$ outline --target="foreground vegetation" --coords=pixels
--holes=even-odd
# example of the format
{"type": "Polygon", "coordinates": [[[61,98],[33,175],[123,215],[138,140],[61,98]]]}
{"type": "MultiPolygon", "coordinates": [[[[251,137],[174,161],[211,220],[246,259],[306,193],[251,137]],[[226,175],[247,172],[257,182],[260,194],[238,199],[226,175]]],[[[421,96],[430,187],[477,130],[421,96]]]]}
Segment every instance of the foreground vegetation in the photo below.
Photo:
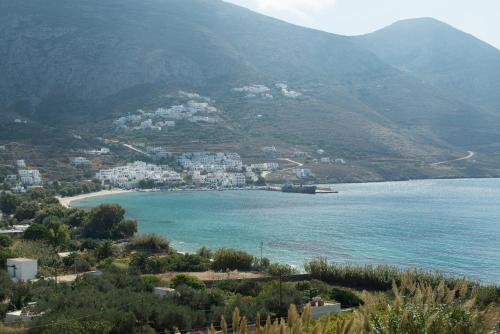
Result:
{"type": "Polygon", "coordinates": [[[0,194],[0,208],[4,214],[3,227],[19,223],[30,225],[19,237],[0,236],[0,261],[3,269],[7,258],[16,257],[34,258],[38,260],[39,276],[37,281],[12,283],[5,270],[0,271],[0,317],[8,311],[21,309],[36,301],[34,312],[38,315],[31,323],[0,327],[0,332],[22,330],[34,333],[164,333],[168,331],[188,332],[194,329],[241,333],[253,332],[260,333],[436,333],[500,333],[500,288],[422,271],[404,271],[390,266],[364,266],[338,265],[319,258],[304,265],[311,279],[297,282],[282,282],[281,277],[297,273],[293,268],[261,259],[235,249],[211,250],[204,247],[194,254],[182,254],[173,249],[169,241],[157,235],[137,235],[137,222],[126,219],[124,209],[117,205],[102,205],[89,211],[62,207],[54,197],[52,190],[37,189],[21,195],[0,194]],[[192,275],[209,270],[225,273],[233,270],[258,272],[271,278],[267,281],[239,280],[202,281],[192,275]],[[324,300],[338,301],[351,311],[316,320],[311,318],[308,303],[318,295],[324,300]],[[175,292],[163,297],[153,294],[153,287],[174,287],[175,292]]]}

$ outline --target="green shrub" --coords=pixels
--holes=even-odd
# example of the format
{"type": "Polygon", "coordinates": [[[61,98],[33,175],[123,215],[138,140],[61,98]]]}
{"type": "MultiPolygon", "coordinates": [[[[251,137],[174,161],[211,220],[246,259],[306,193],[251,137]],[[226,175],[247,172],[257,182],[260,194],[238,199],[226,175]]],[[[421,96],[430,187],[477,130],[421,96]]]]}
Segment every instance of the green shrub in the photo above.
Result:
{"type": "Polygon", "coordinates": [[[207,259],[211,259],[213,255],[212,251],[208,248],[204,246],[197,251],[197,255],[203,257],[207,259]]]}
{"type": "Polygon", "coordinates": [[[417,270],[408,270],[404,271],[394,266],[382,265],[371,265],[359,266],[344,264],[329,263],[326,259],[321,258],[319,259],[310,261],[305,264],[306,271],[311,274],[312,278],[320,280],[330,284],[361,289],[385,291],[391,288],[394,280],[398,285],[401,281],[401,278],[404,273],[409,273],[417,282],[430,284],[432,286],[437,286],[443,279],[449,287],[454,286],[459,280],[455,278],[447,277],[439,273],[434,273],[417,270]]]}
{"type": "Polygon", "coordinates": [[[226,291],[239,294],[246,296],[257,296],[262,289],[262,284],[253,280],[222,280],[214,282],[214,287],[226,291]]]}
{"type": "Polygon", "coordinates": [[[336,301],[341,303],[341,306],[344,308],[357,307],[364,304],[363,300],[360,298],[353,292],[347,289],[334,287],[331,291],[330,293],[330,297],[336,301]]]}
{"type": "Polygon", "coordinates": [[[23,238],[27,240],[44,240],[47,238],[48,232],[47,228],[43,225],[39,224],[32,224],[25,230],[23,234],[23,238]]]}
{"type": "Polygon", "coordinates": [[[205,284],[199,279],[193,276],[191,276],[183,274],[179,274],[172,278],[170,282],[170,286],[173,288],[176,288],[182,285],[184,285],[190,287],[194,289],[203,289],[205,288],[205,284]]]}
{"type": "Polygon", "coordinates": [[[274,263],[269,265],[267,269],[267,273],[273,276],[287,276],[297,274],[298,272],[297,270],[289,265],[285,264],[274,263]]]}
{"type": "Polygon", "coordinates": [[[218,249],[214,255],[214,260],[212,264],[212,268],[217,271],[234,270],[248,271],[252,269],[252,265],[254,261],[254,257],[247,253],[239,250],[233,249],[218,249]]]}
{"type": "Polygon", "coordinates": [[[0,234],[0,247],[10,247],[12,244],[12,238],[9,236],[4,234],[0,234]]]}
{"type": "Polygon", "coordinates": [[[170,251],[170,242],[162,237],[158,235],[154,234],[149,234],[145,235],[140,235],[136,236],[128,243],[127,248],[128,250],[135,251],[155,253],[166,253],[170,251]]]}
{"type": "Polygon", "coordinates": [[[38,205],[36,203],[32,202],[22,202],[21,204],[17,206],[14,215],[15,218],[20,221],[27,220],[34,218],[36,213],[38,209],[38,205]]]}

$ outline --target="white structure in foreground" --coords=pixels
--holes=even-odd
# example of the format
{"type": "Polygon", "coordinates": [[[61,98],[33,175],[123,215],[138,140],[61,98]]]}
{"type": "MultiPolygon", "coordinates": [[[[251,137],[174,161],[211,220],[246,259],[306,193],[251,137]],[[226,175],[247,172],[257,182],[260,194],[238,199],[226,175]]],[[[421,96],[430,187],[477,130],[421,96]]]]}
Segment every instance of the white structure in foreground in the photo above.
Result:
{"type": "Polygon", "coordinates": [[[20,280],[25,281],[33,279],[36,277],[38,271],[37,264],[37,259],[17,258],[12,258],[7,260],[7,267],[10,278],[14,281],[18,281],[20,280]]]}
{"type": "Polygon", "coordinates": [[[341,304],[339,303],[335,303],[323,302],[322,305],[318,304],[315,304],[317,305],[311,307],[311,316],[313,319],[317,319],[323,316],[341,312],[341,304]]]}
{"type": "Polygon", "coordinates": [[[153,293],[161,297],[173,296],[177,295],[177,291],[175,289],[164,287],[154,287],[153,293]]]}
{"type": "Polygon", "coordinates": [[[32,320],[36,317],[42,315],[40,314],[35,312],[34,309],[36,307],[36,303],[35,302],[31,302],[25,307],[21,310],[12,311],[6,313],[5,320],[4,320],[6,324],[11,324],[19,322],[28,322],[32,320]]]}

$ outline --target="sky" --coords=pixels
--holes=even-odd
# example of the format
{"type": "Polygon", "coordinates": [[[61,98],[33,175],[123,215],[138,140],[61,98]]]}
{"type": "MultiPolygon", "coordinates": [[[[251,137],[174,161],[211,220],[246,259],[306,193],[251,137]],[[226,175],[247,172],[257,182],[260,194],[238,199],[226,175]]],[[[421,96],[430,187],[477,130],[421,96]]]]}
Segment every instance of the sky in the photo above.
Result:
{"type": "Polygon", "coordinates": [[[232,3],[249,8],[255,11],[299,25],[344,35],[357,35],[371,32],[403,19],[421,17],[432,17],[445,22],[482,40],[500,49],[500,0],[225,0],[232,3]]]}

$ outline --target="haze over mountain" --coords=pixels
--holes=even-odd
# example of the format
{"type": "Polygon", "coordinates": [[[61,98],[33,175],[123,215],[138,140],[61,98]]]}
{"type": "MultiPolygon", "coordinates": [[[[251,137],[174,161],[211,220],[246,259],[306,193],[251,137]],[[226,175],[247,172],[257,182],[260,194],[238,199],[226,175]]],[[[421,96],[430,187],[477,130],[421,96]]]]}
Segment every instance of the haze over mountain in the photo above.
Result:
{"type": "MultiPolygon", "coordinates": [[[[93,135],[122,136],[111,131],[113,120],[141,108],[166,106],[165,96],[172,96],[180,90],[195,92],[215,100],[224,121],[212,127],[191,125],[164,135],[154,135],[153,141],[174,147],[183,145],[188,140],[198,140],[202,149],[204,144],[231,146],[243,153],[258,154],[262,145],[276,145],[285,149],[325,150],[333,156],[342,156],[358,162],[360,166],[386,179],[397,168],[402,176],[407,172],[390,164],[374,164],[373,159],[411,160],[410,176],[441,176],[440,172],[428,168],[428,163],[462,155],[468,150],[478,150],[500,143],[500,58],[500,52],[473,37],[434,20],[420,19],[400,22],[378,32],[360,37],[346,37],[299,27],[217,0],[79,0],[70,2],[61,0],[0,0],[0,113],[4,114],[6,121],[0,131],[0,140],[22,140],[26,132],[19,128],[14,133],[10,122],[19,116],[41,127],[57,127],[59,131],[76,131],[93,135]],[[271,98],[239,94],[233,89],[255,84],[268,86],[271,98]],[[276,83],[287,83],[288,89],[301,93],[289,97],[276,83]]],[[[495,174],[489,165],[474,173],[488,175],[495,174]]]]}

